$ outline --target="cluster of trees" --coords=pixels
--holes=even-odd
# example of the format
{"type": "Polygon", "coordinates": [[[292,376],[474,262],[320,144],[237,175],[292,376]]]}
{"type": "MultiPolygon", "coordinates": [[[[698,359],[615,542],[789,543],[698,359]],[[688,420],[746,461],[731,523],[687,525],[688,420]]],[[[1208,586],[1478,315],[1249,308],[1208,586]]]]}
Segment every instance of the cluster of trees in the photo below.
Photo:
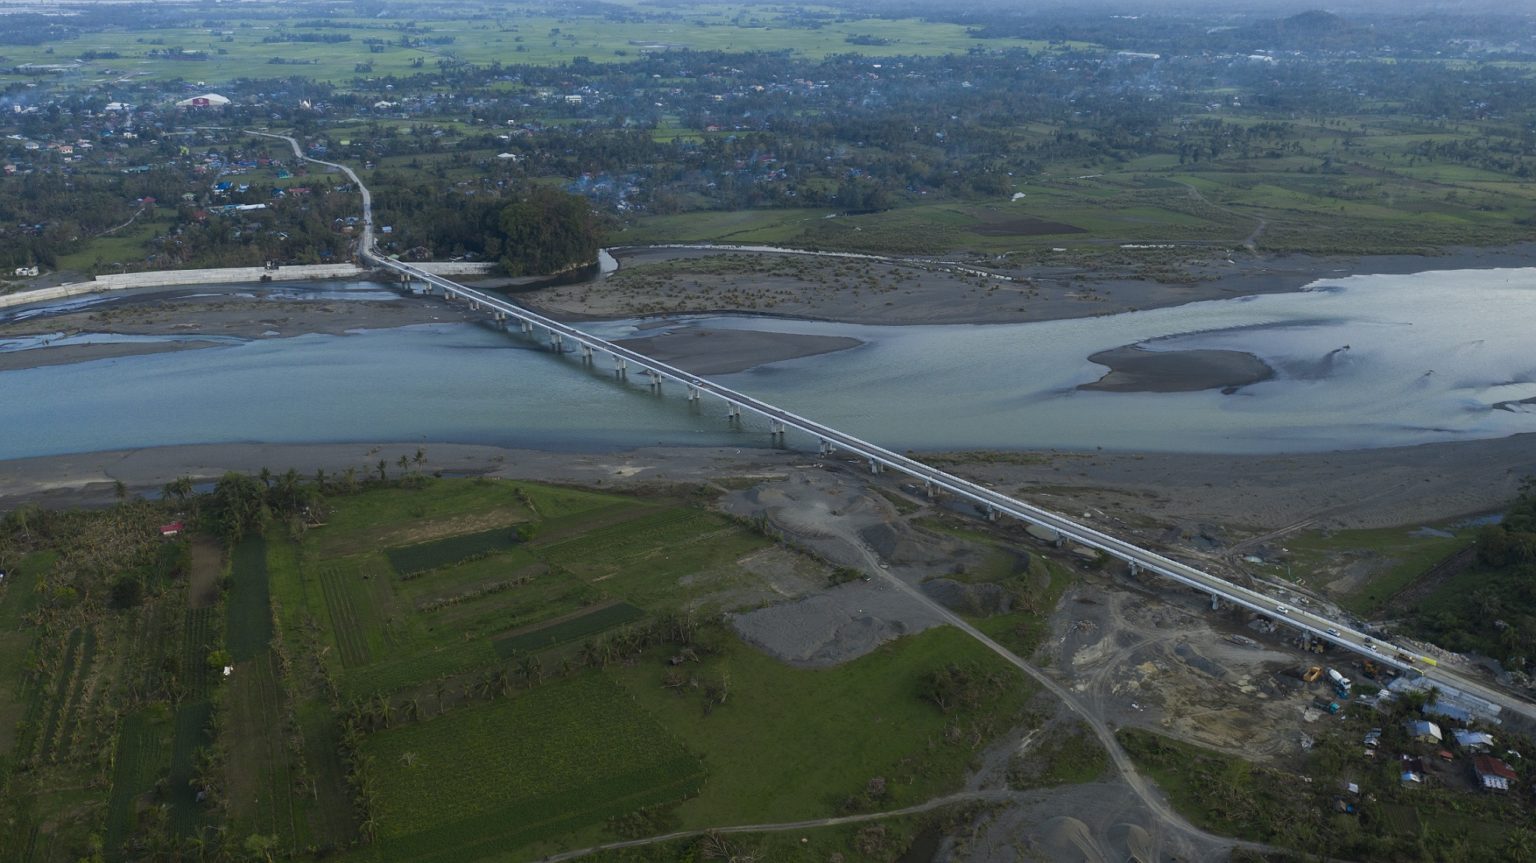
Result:
{"type": "Polygon", "coordinates": [[[376,221],[393,229],[384,246],[408,258],[433,259],[468,257],[499,262],[506,273],[514,276],[550,274],[594,263],[605,224],[585,198],[552,187],[522,183],[465,195],[424,178],[380,171],[369,181],[376,204],[376,221]]]}
{"type": "Polygon", "coordinates": [[[1518,499],[1510,506],[1499,524],[1485,526],[1476,533],[1475,555],[1460,572],[1452,576],[1452,583],[1465,589],[1445,590],[1414,616],[1414,624],[1437,643],[1452,650],[1476,652],[1499,659],[1507,668],[1530,675],[1536,658],[1536,480],[1526,480],[1518,499]]]}

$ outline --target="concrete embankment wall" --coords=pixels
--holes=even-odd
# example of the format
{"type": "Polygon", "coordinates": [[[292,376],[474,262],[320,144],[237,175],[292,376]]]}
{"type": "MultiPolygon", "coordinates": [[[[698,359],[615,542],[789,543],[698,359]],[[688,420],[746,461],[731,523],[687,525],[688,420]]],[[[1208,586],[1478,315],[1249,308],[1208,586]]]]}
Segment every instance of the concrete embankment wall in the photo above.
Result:
{"type": "MultiPolygon", "coordinates": [[[[263,276],[271,276],[273,281],[357,278],[367,276],[373,271],[350,264],[292,265],[269,271],[262,267],[174,270],[102,275],[87,281],[0,295],[0,308],[58,300],[76,296],[134,288],[208,284],[260,283],[263,276]]],[[[449,262],[425,262],[414,265],[439,276],[472,275],[486,275],[495,267],[495,263],[449,262]]]]}
{"type": "Polygon", "coordinates": [[[0,295],[0,308],[63,299],[75,296],[133,288],[207,284],[259,283],[265,274],[277,281],[350,278],[366,275],[369,271],[350,264],[304,265],[285,266],[273,272],[260,267],[179,270],[103,275],[89,281],[0,295]]]}

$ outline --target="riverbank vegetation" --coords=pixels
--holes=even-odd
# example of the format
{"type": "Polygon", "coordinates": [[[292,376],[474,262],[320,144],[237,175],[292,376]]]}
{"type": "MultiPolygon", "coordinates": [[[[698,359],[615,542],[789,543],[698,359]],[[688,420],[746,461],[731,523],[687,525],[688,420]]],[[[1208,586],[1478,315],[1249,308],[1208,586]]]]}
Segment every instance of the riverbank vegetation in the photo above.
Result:
{"type": "MultiPolygon", "coordinates": [[[[97,512],[12,511],[0,529],[0,849],[0,857],[27,861],[185,859],[469,860],[492,853],[530,858],[557,850],[667,832],[897,810],[956,790],[978,750],[1028,718],[1023,707],[1035,690],[985,648],[947,627],[902,639],[834,669],[793,668],[742,643],[723,616],[761,578],[750,565],[771,541],[679,493],[616,494],[531,483],[431,477],[425,452],[358,471],[301,478],[292,472],[225,476],[201,494],[188,479],[169,483],[158,501],[130,500],[97,512]]],[[[888,860],[900,854],[935,816],[814,832],[814,848],[852,860],[888,860]]],[[[826,579],[827,565],[782,549],[816,584],[826,579]]],[[[733,847],[777,847],[778,836],[729,839],[733,847]]],[[[712,839],[704,835],[680,843],[696,851],[712,839]]]]}

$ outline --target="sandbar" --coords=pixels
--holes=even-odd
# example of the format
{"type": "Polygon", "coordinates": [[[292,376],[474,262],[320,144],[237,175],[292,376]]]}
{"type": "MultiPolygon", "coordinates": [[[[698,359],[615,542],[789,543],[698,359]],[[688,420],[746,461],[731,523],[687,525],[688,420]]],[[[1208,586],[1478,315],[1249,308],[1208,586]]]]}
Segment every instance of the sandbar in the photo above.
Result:
{"type": "Polygon", "coordinates": [[[1241,351],[1203,349],[1172,351],[1154,351],[1135,346],[1126,346],[1092,354],[1089,359],[1112,370],[1096,381],[1081,385],[1078,389],[1114,392],[1148,392],[1165,393],[1195,391],[1219,388],[1228,391],[1272,378],[1274,369],[1254,355],[1241,351]]]}

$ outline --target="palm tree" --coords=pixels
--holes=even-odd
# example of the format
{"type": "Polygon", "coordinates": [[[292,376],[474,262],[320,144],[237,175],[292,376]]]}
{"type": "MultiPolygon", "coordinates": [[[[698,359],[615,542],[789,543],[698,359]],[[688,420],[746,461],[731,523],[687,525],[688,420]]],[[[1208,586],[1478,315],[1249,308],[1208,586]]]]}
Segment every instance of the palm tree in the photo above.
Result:
{"type": "Polygon", "coordinates": [[[179,506],[184,506],[193,489],[193,482],[189,476],[182,476],[162,486],[162,496],[175,498],[179,506]]]}
{"type": "Polygon", "coordinates": [[[419,471],[426,461],[426,454],[423,448],[418,447],[415,452],[413,460],[419,471]]]}
{"type": "Polygon", "coordinates": [[[389,728],[392,724],[394,716],[394,707],[392,703],[388,698],[381,696],[378,700],[378,706],[377,711],[384,728],[389,728]]]}
{"type": "Polygon", "coordinates": [[[253,834],[246,838],[242,846],[248,859],[265,863],[273,863],[273,856],[279,842],[279,837],[275,835],[267,835],[253,834]]]}
{"type": "Polygon", "coordinates": [[[404,711],[408,718],[413,722],[419,722],[421,718],[421,709],[419,699],[411,696],[404,704],[404,711]]]}
{"type": "Polygon", "coordinates": [[[538,658],[534,656],[525,656],[518,665],[518,673],[525,686],[531,687],[541,681],[543,676],[543,668],[538,658]]]}
{"type": "Polygon", "coordinates": [[[402,475],[406,472],[410,464],[410,460],[406,455],[402,454],[397,460],[397,464],[401,471],[402,475]]]}
{"type": "Polygon", "coordinates": [[[386,459],[380,459],[377,463],[376,467],[378,472],[380,481],[384,481],[386,478],[386,471],[388,463],[386,459]]]}

